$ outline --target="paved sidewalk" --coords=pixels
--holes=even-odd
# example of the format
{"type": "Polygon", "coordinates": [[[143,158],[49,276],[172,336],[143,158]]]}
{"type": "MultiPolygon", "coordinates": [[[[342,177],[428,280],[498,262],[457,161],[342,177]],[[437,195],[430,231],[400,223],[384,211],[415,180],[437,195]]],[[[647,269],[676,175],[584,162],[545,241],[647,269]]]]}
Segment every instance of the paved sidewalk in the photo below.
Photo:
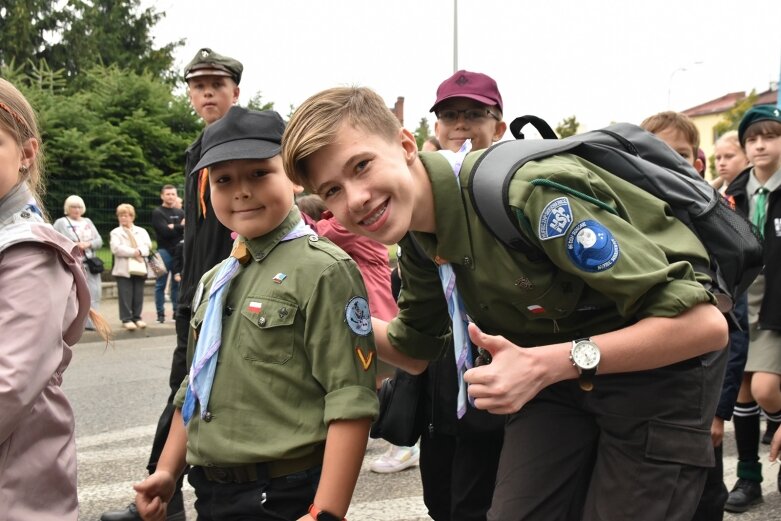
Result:
{"type": "MultiPolygon", "coordinates": [[[[147,328],[130,331],[124,329],[119,318],[119,307],[114,283],[103,283],[103,296],[98,310],[108,322],[111,329],[112,340],[116,340],[151,337],[167,335],[175,335],[175,322],[172,316],[172,309],[170,301],[166,301],[165,306],[166,321],[162,324],[157,322],[157,316],[154,298],[154,281],[148,281],[145,290],[145,296],[142,311],[142,320],[147,323],[147,328]]],[[[84,343],[101,341],[100,336],[94,331],[85,331],[80,342],[84,343]]]]}

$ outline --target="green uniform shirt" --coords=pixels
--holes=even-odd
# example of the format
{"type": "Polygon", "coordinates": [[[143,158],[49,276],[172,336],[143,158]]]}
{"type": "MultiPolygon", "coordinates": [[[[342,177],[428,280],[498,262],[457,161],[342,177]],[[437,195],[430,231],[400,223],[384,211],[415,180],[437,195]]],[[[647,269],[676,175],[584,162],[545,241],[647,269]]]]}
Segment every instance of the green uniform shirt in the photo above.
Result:
{"type": "MultiPolygon", "coordinates": [[[[523,212],[519,222],[524,234],[545,254],[536,262],[519,252],[505,248],[480,222],[468,193],[469,174],[480,152],[467,155],[460,173],[460,190],[449,162],[438,153],[420,155],[432,183],[436,222],[436,234],[416,233],[412,234],[431,259],[438,257],[452,264],[467,313],[485,333],[502,335],[521,346],[543,345],[609,332],[648,316],[673,317],[701,302],[715,302],[702,285],[708,278],[694,271],[690,262],[707,264],[707,252],[691,231],[673,216],[666,203],[586,161],[568,153],[528,163],[516,172],[509,186],[509,205],[523,212]],[[599,232],[610,256],[599,267],[589,266],[575,252],[583,225],[599,232]],[[534,179],[548,179],[599,200],[616,212],[612,213],[593,202],[550,186],[531,185],[534,179]],[[557,216],[563,219],[554,234],[548,226],[557,216]]],[[[417,358],[434,359],[445,345],[450,321],[435,264],[416,262],[403,252],[414,248],[406,237],[402,242],[401,273],[404,281],[399,301],[400,313],[389,325],[388,340],[401,351],[417,358]]]]}
{"type": "MultiPolygon", "coordinates": [[[[310,453],[325,440],[328,423],[334,420],[374,418],[379,410],[375,389],[376,358],[375,345],[366,303],[366,291],[358,269],[350,257],[326,239],[308,236],[281,242],[300,220],[299,209],[293,208],[285,221],[273,232],[246,242],[252,258],[232,280],[225,302],[221,348],[208,408],[208,421],[197,412],[188,424],[187,462],[194,466],[227,466],[302,457],[310,453]]],[[[203,276],[193,307],[192,326],[187,356],[190,365],[195,348],[195,332],[199,330],[206,311],[210,286],[217,271],[218,265],[203,276]]],[[[173,402],[181,409],[188,381],[186,377],[173,402]]]]}

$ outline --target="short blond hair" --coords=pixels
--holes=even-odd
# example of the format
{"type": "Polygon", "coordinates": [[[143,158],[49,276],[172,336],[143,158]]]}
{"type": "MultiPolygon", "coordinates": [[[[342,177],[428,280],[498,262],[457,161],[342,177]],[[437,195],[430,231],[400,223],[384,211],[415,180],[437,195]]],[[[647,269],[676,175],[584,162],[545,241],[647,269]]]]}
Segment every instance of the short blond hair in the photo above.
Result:
{"type": "Polygon", "coordinates": [[[80,196],[76,195],[70,195],[65,199],[63,207],[63,212],[66,216],[70,207],[81,207],[83,210],[82,214],[86,213],[86,206],[84,200],[80,196]]]}
{"type": "Polygon", "coordinates": [[[283,135],[281,155],[286,173],[293,182],[305,187],[308,191],[312,191],[312,186],[307,182],[306,159],[323,148],[336,142],[341,126],[346,123],[355,128],[392,140],[401,128],[400,122],[377,93],[367,87],[337,87],[322,91],[308,98],[295,112],[289,122],[283,135]]]}
{"type": "Polygon", "coordinates": [[[117,206],[116,211],[116,215],[119,216],[122,214],[129,214],[134,220],[136,216],[135,208],[131,204],[127,203],[122,203],[117,206]]]}

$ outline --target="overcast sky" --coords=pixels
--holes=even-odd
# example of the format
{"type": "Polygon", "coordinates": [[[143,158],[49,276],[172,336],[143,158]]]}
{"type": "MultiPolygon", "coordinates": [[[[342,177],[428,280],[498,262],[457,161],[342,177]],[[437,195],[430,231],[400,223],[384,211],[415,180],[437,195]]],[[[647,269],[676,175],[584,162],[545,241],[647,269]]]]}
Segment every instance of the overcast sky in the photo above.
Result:
{"type": "MultiPolygon", "coordinates": [[[[778,79],[781,65],[781,1],[777,0],[458,0],[458,68],[487,73],[496,79],[504,99],[506,121],[524,113],[541,116],[554,126],[566,116],[575,115],[586,130],[618,121],[640,122],[646,116],[667,109],[682,110],[733,91],[765,90],[778,79]]],[[[405,96],[405,125],[413,131],[427,114],[439,83],[453,73],[453,0],[142,0],[166,15],[154,31],[156,46],[182,38],[186,40],[175,56],[180,70],[202,46],[241,60],[245,68],[241,86],[243,104],[258,91],[284,115],[316,91],[334,86],[355,84],[375,88],[391,107],[397,96],[405,96]]]]}

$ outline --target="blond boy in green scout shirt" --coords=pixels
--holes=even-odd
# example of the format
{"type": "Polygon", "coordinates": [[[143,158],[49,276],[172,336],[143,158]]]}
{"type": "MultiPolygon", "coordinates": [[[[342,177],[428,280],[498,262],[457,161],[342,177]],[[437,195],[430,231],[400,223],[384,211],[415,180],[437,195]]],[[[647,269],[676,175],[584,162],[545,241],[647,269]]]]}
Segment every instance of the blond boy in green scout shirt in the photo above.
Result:
{"type": "MultiPolygon", "coordinates": [[[[298,107],[286,130],[282,154],[287,174],[321,197],[340,222],[350,230],[386,243],[407,244],[410,231],[432,260],[451,263],[468,316],[470,341],[492,354],[492,363],[465,372],[475,407],[509,415],[489,520],[541,519],[690,519],[699,498],[708,466],[713,464],[709,430],[723,370],[728,325],[691,267],[693,262],[707,259],[703,247],[685,226],[671,217],[663,202],[576,157],[564,155],[529,163],[517,171],[509,187],[509,204],[523,212],[523,232],[540,248],[539,260],[508,250],[490,234],[475,214],[467,191],[470,171],[479,152],[466,157],[457,183],[451,165],[443,155],[418,153],[413,136],[399,125],[380,96],[365,88],[333,88],[315,95],[298,107]],[[545,177],[590,197],[574,196],[530,181],[545,177]]],[[[416,372],[438,354],[450,321],[441,283],[433,264],[411,262],[401,257],[404,280],[398,317],[389,323],[373,320],[380,357],[416,372]]]]}
{"type": "Polygon", "coordinates": [[[304,224],[293,202],[295,188],[284,173],[278,150],[284,124],[276,112],[253,112],[236,106],[204,132],[202,157],[195,170],[208,167],[213,207],[222,224],[240,234],[231,257],[205,274],[194,299],[188,357],[193,365],[174,402],[178,408],[156,472],[136,487],[138,509],[144,519],[164,519],[166,503],[186,462],[193,466],[188,476],[197,496],[196,508],[200,520],[237,519],[342,519],[347,511],[360,468],[371,422],[379,409],[374,389],[375,350],[364,285],[355,264],[343,251],[317,236],[304,224]],[[200,338],[209,339],[221,323],[217,364],[212,380],[197,377],[212,359],[202,355],[200,338]],[[234,273],[222,303],[210,294],[220,288],[225,273],[234,273]]]}

